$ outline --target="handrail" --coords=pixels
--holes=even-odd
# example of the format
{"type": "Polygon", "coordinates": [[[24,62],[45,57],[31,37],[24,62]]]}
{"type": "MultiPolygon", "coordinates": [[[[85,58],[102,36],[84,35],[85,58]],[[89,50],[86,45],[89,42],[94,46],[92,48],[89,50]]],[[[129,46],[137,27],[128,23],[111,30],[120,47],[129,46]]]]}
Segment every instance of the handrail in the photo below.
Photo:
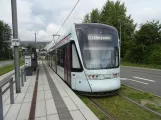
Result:
{"type": "MultiPolygon", "coordinates": [[[[15,72],[14,70],[11,71],[1,76],[0,77],[0,82],[4,79],[9,76],[13,76],[15,72]]],[[[20,67],[20,69],[24,69],[25,68],[24,65],[20,67]]]]}
{"type": "MultiPolygon", "coordinates": [[[[13,77],[11,76],[13,76],[15,72],[12,73],[5,77],[1,79],[0,84],[0,120],[3,120],[3,95],[9,88],[10,90],[10,103],[13,104],[14,104],[14,91],[13,87],[14,89],[13,85],[15,82],[14,80],[13,82],[13,77]],[[8,82],[9,84],[8,88],[7,86],[2,92],[2,87],[6,85],[8,82]]],[[[21,70],[21,77],[20,75],[21,79],[21,86],[24,86],[24,81],[26,81],[26,74],[25,67],[23,67],[19,70],[21,70]]]]}

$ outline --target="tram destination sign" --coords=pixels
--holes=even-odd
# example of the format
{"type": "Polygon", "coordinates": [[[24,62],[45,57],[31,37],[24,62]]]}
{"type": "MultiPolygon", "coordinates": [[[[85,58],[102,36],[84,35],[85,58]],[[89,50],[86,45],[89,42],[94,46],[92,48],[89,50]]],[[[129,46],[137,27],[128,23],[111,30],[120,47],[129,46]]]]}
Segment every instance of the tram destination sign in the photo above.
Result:
{"type": "Polygon", "coordinates": [[[89,34],[88,36],[88,40],[99,40],[108,41],[112,41],[112,36],[111,35],[105,36],[107,35],[97,35],[89,34]]]}

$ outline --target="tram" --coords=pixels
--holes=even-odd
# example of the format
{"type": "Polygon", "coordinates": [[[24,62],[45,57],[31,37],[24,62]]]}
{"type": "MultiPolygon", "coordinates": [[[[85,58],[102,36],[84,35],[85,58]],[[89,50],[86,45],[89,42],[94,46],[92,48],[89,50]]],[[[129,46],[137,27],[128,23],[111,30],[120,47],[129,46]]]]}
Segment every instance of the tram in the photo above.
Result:
{"type": "Polygon", "coordinates": [[[46,57],[47,63],[55,72],[57,74],[74,90],[82,93],[93,94],[103,94],[119,90],[120,88],[120,48],[118,34],[117,30],[113,27],[108,25],[96,23],[90,23],[88,24],[74,24],[70,30],[66,35],[59,38],[58,42],[53,45],[47,49],[47,53],[46,57]]]}

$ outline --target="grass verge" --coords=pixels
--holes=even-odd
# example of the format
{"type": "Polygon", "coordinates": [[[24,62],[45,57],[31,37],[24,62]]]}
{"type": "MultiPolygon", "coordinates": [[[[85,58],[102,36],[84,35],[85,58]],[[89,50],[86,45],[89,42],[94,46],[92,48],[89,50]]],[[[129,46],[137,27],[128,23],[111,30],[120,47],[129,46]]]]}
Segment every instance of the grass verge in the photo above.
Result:
{"type": "Polygon", "coordinates": [[[111,97],[99,98],[98,98],[94,100],[98,102],[97,103],[101,104],[100,105],[117,119],[120,120],[161,120],[159,119],[161,118],[156,115],[145,110],[130,102],[126,100],[119,96],[109,96],[111,97]]]}
{"type": "Polygon", "coordinates": [[[120,94],[124,96],[126,96],[132,100],[149,108],[161,114],[161,98],[158,97],[153,95],[153,94],[148,93],[136,90],[132,88],[126,86],[122,86],[120,90],[120,94]]]}
{"type": "Polygon", "coordinates": [[[148,68],[157,69],[161,69],[161,65],[149,64],[150,65],[146,64],[140,64],[132,63],[124,61],[121,61],[121,65],[124,66],[128,66],[139,67],[148,68]]]}
{"type": "MultiPolygon", "coordinates": [[[[98,103],[106,110],[116,118],[119,120],[161,120],[161,118],[158,116],[132,103],[126,100],[121,97],[116,95],[117,96],[114,96],[94,98],[93,99],[98,103]]],[[[161,111],[161,98],[155,96],[151,94],[139,91],[136,90],[128,87],[122,86],[120,90],[120,94],[126,96],[131,99],[151,109],[160,113],[161,111]]],[[[108,119],[87,97],[83,96],[79,96],[82,100],[93,112],[100,120],[108,120],[108,119]]]]}
{"type": "Polygon", "coordinates": [[[81,99],[92,111],[99,119],[100,120],[111,120],[108,118],[96,107],[87,97],[83,96],[79,96],[81,99]]]}
{"type": "MultiPolygon", "coordinates": [[[[12,65],[8,65],[0,68],[0,76],[13,70],[14,68],[14,64],[10,64],[12,65]]],[[[20,60],[20,66],[24,65],[24,60],[20,60]]]]}

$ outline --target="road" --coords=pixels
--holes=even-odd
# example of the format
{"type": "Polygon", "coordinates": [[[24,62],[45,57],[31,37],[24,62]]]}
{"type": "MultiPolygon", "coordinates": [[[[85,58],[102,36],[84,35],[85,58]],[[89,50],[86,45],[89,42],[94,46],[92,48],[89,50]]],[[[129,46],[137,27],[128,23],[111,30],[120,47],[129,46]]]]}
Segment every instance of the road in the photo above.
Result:
{"type": "Polygon", "coordinates": [[[152,93],[156,95],[161,96],[161,70],[149,69],[140,68],[132,67],[121,67],[121,82],[126,85],[131,86],[138,89],[148,92],[152,93]]]}
{"type": "Polygon", "coordinates": [[[13,63],[13,60],[7,60],[5,61],[0,61],[0,68],[4,66],[9,65],[13,63]]]}

